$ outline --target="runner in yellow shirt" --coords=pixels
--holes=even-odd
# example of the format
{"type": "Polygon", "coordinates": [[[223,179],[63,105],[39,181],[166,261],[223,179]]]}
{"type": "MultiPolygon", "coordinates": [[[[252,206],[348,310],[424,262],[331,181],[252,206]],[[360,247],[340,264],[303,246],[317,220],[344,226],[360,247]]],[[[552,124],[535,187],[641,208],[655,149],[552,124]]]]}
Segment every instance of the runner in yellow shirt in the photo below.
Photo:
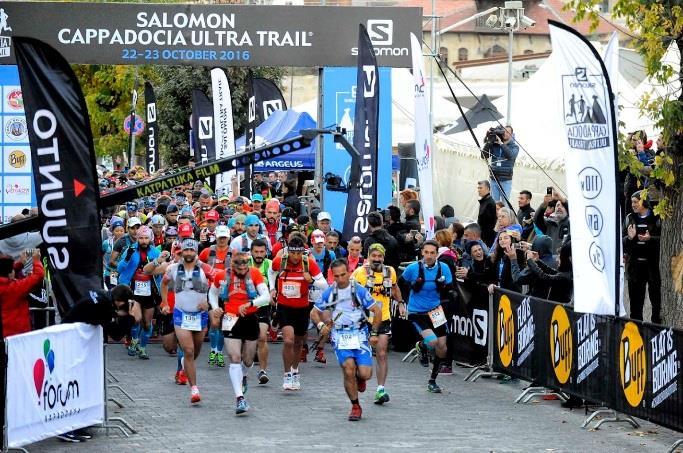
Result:
{"type": "MultiPolygon", "coordinates": [[[[390,400],[389,395],[385,389],[385,385],[388,372],[387,350],[391,333],[391,299],[402,303],[402,296],[397,284],[397,276],[393,267],[384,265],[385,249],[380,243],[370,245],[368,252],[368,258],[363,266],[358,268],[353,275],[354,280],[369,291],[373,299],[381,305],[382,322],[378,331],[379,336],[376,348],[377,377],[378,385],[374,400],[375,404],[382,404],[390,400]]],[[[372,322],[372,316],[369,321],[372,322]]]]}

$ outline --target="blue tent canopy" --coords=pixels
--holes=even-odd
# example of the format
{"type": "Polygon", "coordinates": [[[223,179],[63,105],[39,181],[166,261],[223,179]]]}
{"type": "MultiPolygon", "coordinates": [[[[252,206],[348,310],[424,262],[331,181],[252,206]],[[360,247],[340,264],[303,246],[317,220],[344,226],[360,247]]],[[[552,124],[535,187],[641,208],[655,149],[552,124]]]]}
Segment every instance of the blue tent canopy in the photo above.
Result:
{"type": "MultiPolygon", "coordinates": [[[[292,110],[278,111],[273,112],[265,121],[256,128],[256,147],[298,136],[300,130],[318,128],[315,120],[306,112],[301,113],[292,110]]],[[[254,164],[254,171],[289,170],[289,171],[310,170],[315,170],[315,157],[316,141],[314,140],[310,146],[285,155],[282,155],[254,164]]],[[[245,148],[245,136],[236,139],[235,145],[238,153],[243,152],[245,148]]]]}

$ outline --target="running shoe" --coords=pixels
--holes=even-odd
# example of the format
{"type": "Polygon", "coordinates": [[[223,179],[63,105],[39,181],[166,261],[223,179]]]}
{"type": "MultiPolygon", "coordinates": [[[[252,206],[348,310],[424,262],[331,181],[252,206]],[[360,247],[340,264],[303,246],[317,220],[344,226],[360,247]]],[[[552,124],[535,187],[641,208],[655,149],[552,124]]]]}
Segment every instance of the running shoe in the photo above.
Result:
{"type": "Polygon", "coordinates": [[[260,385],[261,384],[265,384],[269,382],[269,378],[265,370],[260,370],[257,375],[257,377],[260,385]]]}
{"type": "Polygon", "coordinates": [[[425,347],[424,346],[421,341],[417,341],[415,345],[415,348],[418,354],[420,364],[424,367],[428,367],[429,365],[429,354],[425,347]]]}
{"type": "Polygon", "coordinates": [[[61,434],[56,436],[57,438],[58,439],[64,442],[77,443],[84,442],[87,440],[86,439],[82,437],[77,435],[72,431],[73,432],[69,432],[61,434]]]}
{"type": "Polygon", "coordinates": [[[382,390],[377,390],[375,394],[374,401],[375,404],[382,405],[382,404],[390,401],[390,398],[388,394],[384,389],[380,389],[382,390]]]}
{"type": "Polygon", "coordinates": [[[365,391],[367,387],[367,381],[363,379],[362,379],[358,376],[356,376],[357,384],[357,388],[358,392],[362,393],[365,392],[365,391]]]}
{"type": "Polygon", "coordinates": [[[292,377],[290,373],[286,373],[284,376],[283,381],[283,390],[289,391],[293,390],[292,385],[292,377]]]}
{"type": "Polygon", "coordinates": [[[209,366],[213,366],[216,365],[216,353],[215,351],[211,351],[208,358],[208,362],[209,366]]]}
{"type": "Polygon", "coordinates": [[[301,389],[300,377],[299,373],[292,373],[291,378],[291,390],[298,391],[301,389]]]}
{"type": "Polygon", "coordinates": [[[306,363],[307,361],[307,355],[309,351],[309,348],[307,343],[304,343],[301,350],[300,357],[300,362],[302,363],[306,363]]]}
{"type": "Polygon", "coordinates": [[[359,421],[362,417],[362,409],[360,405],[358,404],[353,404],[350,412],[348,418],[349,421],[359,421]]]}
{"type": "Polygon", "coordinates": [[[217,354],[216,352],[216,364],[217,366],[222,368],[225,367],[225,360],[224,356],[222,352],[218,352],[217,354]]]}
{"type": "Polygon", "coordinates": [[[249,411],[250,408],[245,398],[243,397],[238,397],[236,403],[236,407],[235,411],[236,415],[240,415],[245,413],[249,411]]]}
{"type": "Polygon", "coordinates": [[[184,370],[180,370],[176,372],[175,377],[175,383],[178,385],[187,385],[188,381],[188,380],[185,374],[184,370]]]}
{"type": "Polygon", "coordinates": [[[430,381],[428,384],[427,389],[429,392],[434,393],[441,393],[442,391],[441,389],[435,381],[430,381]]]}
{"type": "Polygon", "coordinates": [[[326,358],[323,348],[318,348],[320,349],[317,349],[315,354],[314,361],[319,363],[326,364],[326,358]]]}
{"type": "Polygon", "coordinates": [[[195,384],[191,389],[191,403],[194,404],[201,402],[201,398],[198,387],[195,384]]]}
{"type": "Polygon", "coordinates": [[[443,364],[440,366],[439,375],[449,375],[447,376],[453,375],[453,371],[452,366],[443,364]]]}
{"type": "Polygon", "coordinates": [[[242,383],[242,390],[243,394],[246,394],[248,389],[248,385],[247,376],[243,376],[242,383]]]}
{"type": "Polygon", "coordinates": [[[133,340],[128,347],[128,355],[133,357],[138,355],[139,353],[139,345],[137,341],[133,340]]]}
{"type": "Polygon", "coordinates": [[[146,348],[142,347],[139,347],[138,350],[138,358],[141,359],[145,360],[149,360],[149,357],[146,351],[146,348]]]}

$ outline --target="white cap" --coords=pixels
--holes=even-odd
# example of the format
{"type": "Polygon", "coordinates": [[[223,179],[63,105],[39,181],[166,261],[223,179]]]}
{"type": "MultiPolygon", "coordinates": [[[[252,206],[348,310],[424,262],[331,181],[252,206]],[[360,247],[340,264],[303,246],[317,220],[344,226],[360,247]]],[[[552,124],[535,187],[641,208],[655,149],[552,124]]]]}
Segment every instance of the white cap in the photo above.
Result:
{"type": "Polygon", "coordinates": [[[140,219],[137,217],[132,217],[128,219],[128,221],[127,226],[130,227],[142,224],[140,219]]]}
{"type": "Polygon", "coordinates": [[[325,211],[320,211],[317,217],[318,222],[319,221],[323,220],[327,220],[331,222],[331,215],[329,212],[325,211]]]}
{"type": "Polygon", "coordinates": [[[230,236],[230,232],[228,227],[224,225],[220,225],[216,227],[215,233],[217,238],[224,237],[229,238],[230,236]]]}

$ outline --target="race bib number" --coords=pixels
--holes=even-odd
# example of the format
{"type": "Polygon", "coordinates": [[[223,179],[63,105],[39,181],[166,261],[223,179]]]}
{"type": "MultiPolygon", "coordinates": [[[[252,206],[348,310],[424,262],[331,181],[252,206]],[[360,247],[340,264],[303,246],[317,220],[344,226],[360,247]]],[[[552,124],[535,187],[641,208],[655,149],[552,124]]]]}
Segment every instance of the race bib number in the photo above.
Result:
{"type": "Polygon", "coordinates": [[[196,331],[202,331],[201,320],[201,312],[196,313],[183,313],[182,321],[181,324],[181,328],[185,330],[196,331]]]}
{"type": "Polygon", "coordinates": [[[360,349],[361,344],[359,331],[354,331],[346,332],[348,331],[338,332],[337,339],[337,349],[342,349],[346,350],[353,349],[360,349]]]}
{"type": "Polygon", "coordinates": [[[232,330],[239,318],[238,315],[230,313],[226,313],[223,315],[222,322],[222,330],[224,331],[228,331],[228,332],[232,330]]]}
{"type": "Polygon", "coordinates": [[[436,328],[446,323],[447,321],[442,307],[438,305],[438,307],[430,311],[429,314],[430,319],[434,328],[436,328]]]}
{"type": "Polygon", "coordinates": [[[151,281],[137,281],[136,280],[135,285],[134,295],[143,296],[151,296],[151,281]]]}
{"type": "Polygon", "coordinates": [[[289,298],[301,298],[301,284],[298,282],[282,282],[282,293],[284,297],[289,298]]]}
{"type": "Polygon", "coordinates": [[[118,275],[113,273],[111,274],[110,275],[110,283],[113,287],[114,286],[118,285],[118,275]]]}

